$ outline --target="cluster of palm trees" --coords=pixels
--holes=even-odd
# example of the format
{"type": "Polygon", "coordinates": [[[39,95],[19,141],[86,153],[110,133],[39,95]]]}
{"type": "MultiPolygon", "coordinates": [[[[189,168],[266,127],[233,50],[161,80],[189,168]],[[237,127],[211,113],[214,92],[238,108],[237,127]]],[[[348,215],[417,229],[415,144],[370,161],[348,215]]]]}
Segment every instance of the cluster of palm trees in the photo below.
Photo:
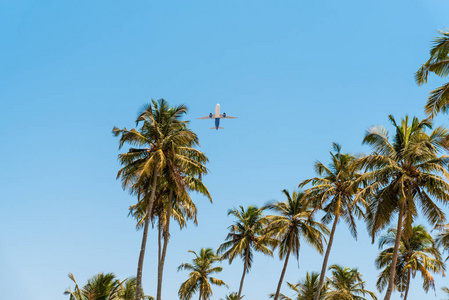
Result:
{"type": "Polygon", "coordinates": [[[124,167],[118,171],[117,178],[121,179],[123,187],[138,197],[138,202],[130,208],[130,214],[137,219],[137,227],[143,227],[143,235],[137,270],[136,285],[136,299],[141,299],[142,273],[149,226],[150,222],[158,222],[158,275],[156,300],[161,300],[162,282],[164,265],[169,238],[170,220],[174,219],[182,229],[188,220],[192,220],[196,223],[197,210],[188,192],[193,191],[203,194],[212,201],[210,194],[201,179],[208,171],[204,164],[209,160],[204,154],[195,148],[198,144],[198,136],[188,128],[188,122],[181,120],[182,116],[187,113],[187,108],[183,105],[172,107],[163,99],[144,106],[136,121],[137,129],[121,129],[114,127],[113,134],[120,137],[120,149],[125,143],[140,148],[130,148],[128,152],[119,155],[119,160],[124,167]]]}
{"type": "MultiPolygon", "coordinates": [[[[374,293],[365,289],[365,283],[357,269],[328,264],[337,225],[341,221],[345,222],[353,238],[357,238],[356,219],[363,219],[374,244],[379,234],[387,229],[387,233],[379,238],[380,253],[375,262],[380,271],[377,283],[378,291],[386,290],[385,300],[389,300],[394,290],[401,292],[407,298],[411,280],[418,273],[422,274],[424,290],[435,289],[435,281],[431,274],[444,274],[445,266],[440,250],[449,250],[449,226],[441,206],[449,204],[449,157],[442,153],[449,151],[449,130],[441,126],[433,128],[432,116],[449,110],[449,83],[431,92],[425,110],[429,117],[422,120],[406,116],[400,122],[390,115],[389,120],[395,129],[391,136],[384,126],[376,126],[368,129],[362,142],[371,147],[371,154],[358,156],[342,152],[340,144],[333,144],[329,163],[315,162],[316,176],[300,182],[296,191],[282,190],[286,200],[272,202],[260,207],[252,206],[229,209],[228,215],[235,219],[225,239],[216,252],[209,248],[201,249],[191,263],[181,264],[177,271],[190,270],[189,278],[180,286],[178,297],[188,300],[198,293],[200,300],[210,299],[212,292],[211,285],[224,286],[225,281],[209,276],[223,269],[215,264],[225,259],[232,263],[236,257],[242,258],[243,270],[238,291],[228,295],[226,299],[242,299],[245,276],[251,269],[255,251],[272,256],[276,250],[284,265],[272,299],[291,299],[280,292],[291,254],[298,260],[302,240],[324,255],[320,273],[308,273],[303,281],[288,285],[296,294],[296,299],[376,299],[374,293]],[[439,233],[435,240],[424,226],[415,224],[418,215],[422,215],[439,233]],[[392,220],[397,220],[395,227],[391,227],[392,220]],[[332,275],[326,278],[328,269],[332,275]]],[[[137,228],[142,228],[143,232],[136,277],[122,282],[116,279],[113,274],[98,274],[80,289],[72,275],[68,276],[76,283],[74,292],[66,290],[71,300],[124,299],[149,299],[142,291],[142,272],[150,222],[158,226],[158,259],[156,299],[161,300],[164,266],[170,235],[170,224],[173,219],[183,229],[191,219],[196,225],[197,209],[188,192],[195,191],[212,200],[201,178],[208,173],[206,155],[197,149],[198,137],[181,118],[188,112],[184,105],[171,107],[163,98],[144,106],[136,119],[136,128],[128,129],[113,128],[113,134],[118,137],[120,150],[127,143],[131,148],[118,156],[122,166],[117,175],[125,189],[137,197],[137,202],[129,208],[129,214],[137,220],[137,228]],[[109,293],[101,291],[107,285],[109,293]],[[104,280],[105,284],[94,284],[104,280]]],[[[430,59],[414,74],[418,84],[426,83],[429,71],[443,78],[449,74],[449,32],[441,32],[430,52],[430,59]]]]}

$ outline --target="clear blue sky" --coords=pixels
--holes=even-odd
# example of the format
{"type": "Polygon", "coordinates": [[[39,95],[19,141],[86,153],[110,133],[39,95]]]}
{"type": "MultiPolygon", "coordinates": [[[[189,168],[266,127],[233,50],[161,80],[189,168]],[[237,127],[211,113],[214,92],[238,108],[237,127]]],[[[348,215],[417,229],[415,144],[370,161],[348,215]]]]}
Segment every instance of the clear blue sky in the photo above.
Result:
{"type": "MultiPolygon", "coordinates": [[[[427,58],[430,44],[438,29],[447,28],[448,3],[436,0],[414,1],[51,1],[0,1],[0,104],[0,123],[2,143],[0,150],[0,286],[2,300],[26,299],[31,300],[68,299],[62,293],[71,283],[66,274],[72,271],[80,284],[98,272],[113,272],[121,279],[135,274],[142,232],[135,232],[135,221],[127,216],[128,206],[136,201],[116,182],[118,143],[111,133],[113,126],[132,127],[139,107],[151,99],[164,98],[172,104],[187,103],[192,127],[200,136],[201,148],[210,158],[210,174],[204,179],[215,201],[212,206],[203,197],[193,196],[199,208],[199,227],[191,225],[182,232],[173,229],[165,271],[163,299],[176,299],[179,286],[187,277],[187,272],[176,273],[176,266],[193,258],[187,251],[207,247],[217,248],[223,240],[232,221],[227,215],[227,210],[238,205],[263,204],[272,199],[282,200],[281,189],[295,189],[301,180],[313,176],[314,160],[328,161],[328,152],[333,141],[341,143],[344,151],[357,153],[370,151],[360,144],[365,130],[372,125],[387,124],[387,115],[392,114],[399,118],[407,114],[423,117],[423,108],[428,92],[442,81],[432,76],[428,85],[417,87],[412,75],[427,58]],[[213,122],[195,119],[212,111],[219,102],[223,111],[240,119],[222,122],[223,131],[209,130],[213,122]]],[[[378,251],[370,242],[363,223],[359,223],[359,241],[355,242],[344,225],[339,226],[329,263],[359,268],[372,291],[378,273],[373,263],[378,251]]],[[[245,300],[264,299],[275,290],[282,266],[279,260],[258,255],[244,285],[245,300]]],[[[285,278],[292,283],[303,277],[306,271],[319,271],[323,258],[304,244],[300,254],[300,267],[292,260],[285,278]]],[[[156,237],[153,231],[149,240],[144,272],[144,290],[155,296],[156,270],[156,237]]],[[[214,288],[214,300],[237,289],[243,266],[238,259],[232,265],[223,264],[224,271],[216,277],[224,279],[232,288],[214,288]]],[[[411,299],[433,298],[435,293],[423,294],[420,279],[414,279],[411,299]]],[[[437,277],[437,293],[441,299],[440,286],[449,285],[448,280],[437,277]]],[[[447,115],[437,120],[447,125],[447,115]]]]}

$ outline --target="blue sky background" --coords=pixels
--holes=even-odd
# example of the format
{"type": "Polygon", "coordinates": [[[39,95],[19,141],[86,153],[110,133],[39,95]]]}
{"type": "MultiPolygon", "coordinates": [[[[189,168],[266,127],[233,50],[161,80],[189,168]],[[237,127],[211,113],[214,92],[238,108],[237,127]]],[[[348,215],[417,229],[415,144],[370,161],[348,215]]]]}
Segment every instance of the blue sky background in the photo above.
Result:
{"type": "MultiPolygon", "coordinates": [[[[2,143],[0,150],[0,280],[1,298],[34,300],[65,299],[64,290],[73,285],[66,275],[71,271],[81,285],[97,272],[114,272],[120,279],[135,275],[142,232],[135,232],[135,221],[127,217],[128,207],[136,200],[121,189],[120,182],[116,181],[118,142],[111,134],[113,126],[132,128],[139,107],[151,99],[164,98],[172,104],[187,103],[192,129],[198,133],[203,150],[210,159],[210,174],[204,179],[213,197],[213,206],[204,198],[194,195],[199,211],[199,227],[191,225],[181,232],[173,228],[165,271],[163,299],[176,299],[179,286],[187,277],[187,272],[176,273],[177,265],[191,260],[189,249],[197,251],[202,247],[216,248],[223,242],[232,219],[227,217],[227,210],[238,205],[262,205],[273,199],[283,200],[280,191],[285,188],[292,190],[304,179],[312,177],[314,160],[327,162],[332,141],[341,143],[344,151],[357,153],[370,151],[361,144],[365,130],[373,125],[388,124],[387,115],[392,114],[398,118],[408,114],[421,117],[428,92],[443,81],[431,76],[429,84],[418,88],[412,75],[428,57],[430,44],[438,29],[446,29],[449,3],[435,0],[416,1],[82,1],[0,1],[0,123],[2,143]],[[212,111],[219,102],[223,111],[240,119],[222,122],[223,131],[209,130],[213,122],[195,119],[212,111]]],[[[378,272],[373,265],[378,248],[370,243],[364,224],[359,222],[359,241],[354,241],[344,224],[339,225],[329,263],[359,268],[372,291],[378,272]]],[[[244,284],[245,299],[267,299],[267,294],[275,291],[282,265],[278,259],[257,255],[244,284]]],[[[304,244],[300,254],[300,268],[292,259],[285,280],[295,282],[309,271],[319,271],[323,258],[304,244]]],[[[149,238],[144,273],[144,290],[155,296],[156,278],[156,236],[154,230],[149,238]]],[[[243,264],[238,259],[231,265],[223,263],[224,271],[215,277],[224,279],[231,288],[213,288],[215,300],[238,288],[243,264]]],[[[410,299],[434,298],[434,292],[424,293],[418,276],[413,282],[410,299]]],[[[449,281],[437,276],[437,300],[443,296],[439,289],[449,281]]],[[[440,116],[437,123],[447,125],[447,116],[440,116]]],[[[397,292],[392,299],[401,299],[397,292]]],[[[285,286],[283,293],[291,294],[285,286]]]]}

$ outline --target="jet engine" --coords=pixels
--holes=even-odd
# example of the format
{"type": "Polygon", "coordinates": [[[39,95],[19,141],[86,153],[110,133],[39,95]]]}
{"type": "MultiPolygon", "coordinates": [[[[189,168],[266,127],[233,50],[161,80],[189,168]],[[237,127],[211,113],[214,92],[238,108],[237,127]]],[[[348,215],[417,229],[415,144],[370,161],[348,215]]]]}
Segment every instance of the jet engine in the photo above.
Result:
{"type": "Polygon", "coordinates": [[[226,117],[226,113],[223,113],[223,117],[225,118],[226,117]]]}
{"type": "Polygon", "coordinates": [[[213,116],[212,112],[211,114],[210,112],[209,117],[212,118],[213,116]]]}

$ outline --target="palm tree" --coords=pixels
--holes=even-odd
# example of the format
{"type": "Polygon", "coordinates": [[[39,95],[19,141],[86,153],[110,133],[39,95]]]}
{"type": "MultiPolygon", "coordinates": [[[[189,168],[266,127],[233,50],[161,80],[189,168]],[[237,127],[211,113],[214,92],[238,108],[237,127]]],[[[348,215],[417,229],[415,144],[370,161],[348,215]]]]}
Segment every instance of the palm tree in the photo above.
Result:
{"type": "MultiPolygon", "coordinates": [[[[117,300],[134,300],[136,297],[136,286],[137,282],[136,277],[132,277],[132,278],[127,279],[119,290],[118,292],[118,296],[117,300]]],[[[144,295],[143,294],[142,298],[148,300],[154,300],[154,298],[150,296],[144,295]]]]}
{"type": "Polygon", "coordinates": [[[421,206],[425,217],[433,227],[445,222],[445,215],[433,200],[449,203],[449,184],[444,180],[449,178],[449,174],[446,170],[449,162],[449,156],[439,156],[439,151],[448,148],[448,131],[443,127],[435,128],[429,135],[425,133],[425,128],[432,128],[432,122],[427,119],[420,121],[415,117],[410,125],[408,115],[399,125],[390,114],[389,118],[396,131],[391,144],[389,140],[388,131],[383,127],[372,127],[366,133],[363,143],[369,145],[374,149],[372,154],[358,160],[358,165],[367,171],[361,179],[371,183],[360,193],[371,195],[370,206],[367,221],[368,229],[373,240],[378,232],[388,226],[394,215],[398,211],[397,233],[392,256],[391,268],[387,291],[384,299],[389,300],[393,291],[397,260],[399,253],[399,247],[403,231],[406,238],[410,237],[412,232],[412,224],[418,213],[417,205],[421,206]]]}
{"type": "MultiPolygon", "coordinates": [[[[396,267],[395,285],[399,292],[405,292],[404,300],[407,300],[411,277],[415,277],[419,271],[423,279],[423,288],[427,293],[431,286],[435,291],[434,279],[430,273],[440,273],[444,276],[445,267],[439,251],[435,245],[434,240],[423,225],[417,225],[412,227],[412,232],[411,236],[407,238],[403,235],[400,242],[398,259],[396,267]]],[[[397,233],[397,229],[389,229],[387,234],[382,236],[379,241],[379,248],[381,249],[387,245],[390,247],[382,251],[376,259],[376,265],[378,269],[383,269],[376,284],[380,292],[387,286],[391,268],[392,256],[397,233]]]]}
{"type": "MultiPolygon", "coordinates": [[[[119,149],[125,144],[142,147],[138,149],[130,148],[128,152],[119,155],[119,160],[123,167],[117,174],[117,178],[121,178],[123,187],[138,196],[138,200],[147,202],[143,225],[144,229],[137,271],[137,289],[136,300],[141,300],[141,288],[143,264],[149,224],[153,206],[156,195],[158,179],[163,176],[165,172],[172,170],[171,166],[177,166],[173,159],[183,160],[183,164],[198,164],[189,159],[185,154],[193,147],[198,144],[198,136],[187,128],[187,121],[181,121],[181,117],[187,112],[187,108],[183,105],[171,108],[163,98],[158,101],[152,100],[152,104],[144,106],[136,121],[137,125],[143,125],[138,129],[134,128],[130,130],[114,127],[113,132],[115,136],[120,136],[119,149]]],[[[177,186],[178,190],[182,193],[182,186],[177,186]]],[[[173,172],[168,173],[173,176],[173,172]]]]}
{"type": "Polygon", "coordinates": [[[196,256],[193,260],[193,265],[188,263],[181,264],[178,268],[178,272],[181,270],[190,270],[189,278],[181,285],[178,294],[181,300],[190,300],[194,293],[199,292],[199,300],[205,300],[209,299],[213,295],[210,283],[218,286],[227,285],[221,280],[211,277],[210,274],[214,273],[218,273],[222,271],[222,267],[214,267],[213,263],[220,261],[220,258],[215,254],[211,248],[202,248],[199,255],[195,251],[188,250],[196,256]]]}
{"type": "MultiPolygon", "coordinates": [[[[279,298],[282,300],[313,300],[316,294],[318,288],[319,282],[319,274],[315,272],[309,273],[308,271],[306,274],[306,278],[296,284],[292,284],[287,282],[288,286],[296,293],[294,298],[287,297],[281,293],[279,298]]],[[[325,300],[327,296],[327,283],[322,288],[319,300],[325,300]]],[[[274,298],[276,294],[271,294],[269,298],[274,298]]]]}
{"type": "MultiPolygon", "coordinates": [[[[69,273],[68,277],[76,284],[73,292],[69,287],[64,293],[65,295],[69,295],[71,300],[130,300],[135,299],[136,289],[136,278],[126,279],[122,281],[115,278],[114,273],[100,273],[89,279],[87,284],[80,288],[77,283],[72,273],[69,273]]],[[[153,297],[144,295],[143,298],[147,300],[153,300],[153,297]]]]}
{"type": "Polygon", "coordinates": [[[372,292],[365,289],[365,281],[363,281],[361,275],[356,268],[344,268],[338,265],[333,265],[328,268],[332,271],[332,276],[328,280],[329,291],[326,300],[342,300],[347,299],[366,300],[365,296],[368,295],[371,299],[377,300],[376,295],[372,292]]]}
{"type": "MultiPolygon", "coordinates": [[[[440,35],[433,41],[433,45],[430,51],[430,57],[427,62],[423,64],[415,74],[415,80],[419,86],[427,82],[427,78],[430,71],[440,77],[447,77],[449,74],[449,31],[439,31],[440,35]]],[[[449,83],[447,83],[442,86],[432,91],[431,92],[427,103],[425,107],[425,112],[432,117],[439,113],[440,111],[446,113],[449,109],[449,83]]]]}
{"type": "Polygon", "coordinates": [[[272,256],[273,254],[269,247],[275,245],[275,241],[266,234],[267,219],[263,217],[263,208],[259,208],[255,206],[250,206],[245,210],[241,205],[238,209],[232,209],[228,211],[228,215],[231,215],[237,218],[234,225],[229,226],[230,231],[227,236],[224,243],[218,248],[218,253],[222,254],[222,258],[228,259],[230,264],[236,256],[240,256],[244,261],[244,266],[237,299],[241,299],[243,285],[245,274],[251,269],[253,258],[253,250],[272,256]]]}
{"type": "MultiPolygon", "coordinates": [[[[228,294],[225,299],[220,299],[223,300],[237,300],[238,298],[238,294],[235,292],[231,292],[233,293],[228,294]]],[[[243,295],[242,298],[244,297],[243,295]]]]}
{"type": "Polygon", "coordinates": [[[357,239],[357,231],[354,216],[360,217],[364,215],[359,203],[364,203],[362,197],[357,198],[358,201],[354,201],[356,193],[358,192],[358,179],[360,175],[354,165],[355,156],[341,153],[341,146],[333,142],[333,149],[335,153],[330,152],[331,158],[331,162],[328,167],[319,161],[315,163],[315,170],[319,177],[308,179],[300,183],[298,187],[302,187],[311,182],[313,186],[305,191],[316,204],[316,209],[322,209],[325,213],[322,220],[324,224],[329,224],[333,219],[333,224],[328,243],[321,270],[319,287],[314,300],[320,299],[321,290],[324,284],[325,274],[337,224],[341,218],[346,222],[352,235],[357,239]]]}
{"type": "Polygon", "coordinates": [[[266,208],[270,209],[279,215],[270,215],[266,216],[269,223],[266,231],[279,241],[279,256],[281,260],[285,258],[284,266],[280,278],[274,298],[276,300],[279,298],[280,291],[289,259],[290,254],[294,253],[298,262],[299,260],[300,238],[304,238],[309,244],[321,253],[323,252],[323,233],[330,234],[326,226],[313,220],[313,208],[312,204],[305,193],[294,191],[291,196],[285,188],[282,192],[288,199],[284,202],[274,202],[267,205],[266,208]]]}
{"type": "Polygon", "coordinates": [[[170,221],[172,218],[177,221],[181,230],[186,224],[186,220],[193,220],[196,225],[197,223],[196,215],[197,211],[195,205],[187,192],[193,191],[204,195],[209,198],[212,204],[212,199],[208,191],[201,178],[206,172],[203,164],[208,161],[207,157],[202,153],[195,149],[188,149],[182,148],[183,158],[188,157],[191,163],[187,163],[183,160],[179,160],[177,156],[173,159],[174,164],[167,167],[165,178],[168,178],[167,184],[163,190],[165,191],[165,197],[162,198],[159,215],[159,222],[163,229],[163,245],[158,265],[158,273],[157,300],[161,300],[162,282],[163,271],[170,234],[169,235],[170,221]]]}

